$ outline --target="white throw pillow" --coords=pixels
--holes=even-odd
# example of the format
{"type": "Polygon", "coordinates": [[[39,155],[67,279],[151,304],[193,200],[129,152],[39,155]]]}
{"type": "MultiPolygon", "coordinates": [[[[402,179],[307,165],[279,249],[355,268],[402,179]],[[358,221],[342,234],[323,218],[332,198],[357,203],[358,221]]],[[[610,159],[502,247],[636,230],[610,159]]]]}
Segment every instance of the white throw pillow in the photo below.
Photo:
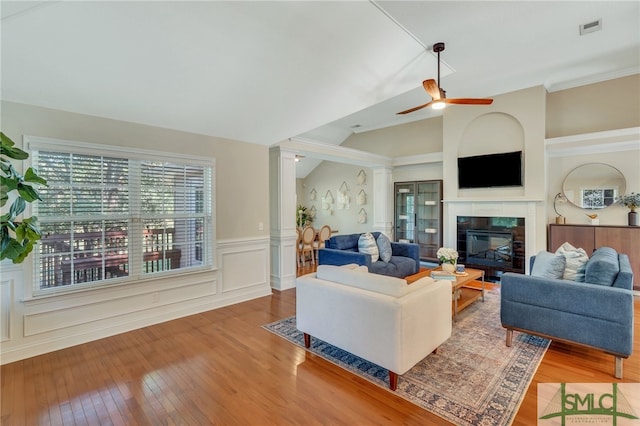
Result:
{"type": "Polygon", "coordinates": [[[388,237],[384,234],[380,234],[376,242],[378,247],[380,259],[387,264],[391,260],[392,254],[392,250],[391,243],[388,237]]]}
{"type": "Polygon", "coordinates": [[[359,238],[358,244],[358,248],[359,252],[364,253],[371,255],[372,262],[376,262],[379,258],[379,252],[378,247],[376,241],[374,237],[371,233],[367,232],[368,233],[361,234],[359,238]]]}
{"type": "Polygon", "coordinates": [[[585,282],[585,275],[586,265],[589,259],[589,257],[584,249],[580,248],[576,248],[566,241],[564,244],[557,249],[556,254],[562,254],[565,258],[566,263],[564,272],[563,279],[581,282],[585,282]]]}

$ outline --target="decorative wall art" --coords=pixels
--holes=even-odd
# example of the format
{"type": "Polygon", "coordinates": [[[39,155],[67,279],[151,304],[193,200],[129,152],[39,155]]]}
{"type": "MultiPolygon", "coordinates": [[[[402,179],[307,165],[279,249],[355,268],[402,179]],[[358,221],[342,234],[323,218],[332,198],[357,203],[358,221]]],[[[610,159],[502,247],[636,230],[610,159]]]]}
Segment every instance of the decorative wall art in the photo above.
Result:
{"type": "Polygon", "coordinates": [[[359,193],[357,195],[356,200],[358,205],[365,205],[367,201],[367,196],[365,191],[363,190],[365,189],[361,189],[359,193]]]}
{"type": "Polygon", "coordinates": [[[328,190],[325,195],[322,199],[322,210],[325,215],[332,215],[333,213],[333,208],[334,198],[330,190],[328,190]]]}
{"type": "Polygon", "coordinates": [[[312,190],[310,192],[309,198],[311,201],[315,201],[317,197],[317,193],[315,189],[316,188],[312,188],[312,190]]]}
{"type": "Polygon", "coordinates": [[[367,223],[367,214],[365,209],[363,208],[361,208],[358,215],[358,220],[356,221],[360,224],[364,224],[367,223]]]}
{"type": "Polygon", "coordinates": [[[366,183],[366,178],[367,178],[366,174],[362,168],[357,175],[356,177],[358,185],[365,185],[366,183]]]}
{"type": "Polygon", "coordinates": [[[343,182],[339,189],[337,193],[337,209],[350,209],[350,196],[348,195],[349,189],[347,184],[343,180],[343,182]]]}
{"type": "Polygon", "coordinates": [[[309,210],[309,214],[312,219],[316,219],[315,218],[317,214],[317,211],[315,205],[312,205],[310,209],[309,210]]]}

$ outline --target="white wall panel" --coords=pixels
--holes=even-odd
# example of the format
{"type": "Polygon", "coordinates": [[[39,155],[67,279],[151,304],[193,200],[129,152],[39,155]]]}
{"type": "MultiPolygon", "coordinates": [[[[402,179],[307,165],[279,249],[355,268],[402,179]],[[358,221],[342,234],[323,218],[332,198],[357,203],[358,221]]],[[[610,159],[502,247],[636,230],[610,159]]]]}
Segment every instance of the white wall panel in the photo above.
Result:
{"type": "Polygon", "coordinates": [[[220,268],[147,280],[143,282],[97,288],[54,296],[24,299],[21,290],[23,284],[24,264],[9,272],[3,271],[0,289],[2,312],[0,316],[2,323],[0,330],[4,341],[0,348],[0,359],[3,364],[124,332],[271,294],[269,279],[269,238],[255,238],[218,242],[217,252],[220,268]]]}
{"type": "Polygon", "coordinates": [[[218,249],[219,263],[222,272],[221,279],[221,291],[225,292],[257,286],[269,286],[269,239],[261,239],[259,240],[233,241],[219,242],[218,249]]]}
{"type": "Polygon", "coordinates": [[[13,308],[12,304],[14,289],[14,277],[10,274],[3,273],[0,282],[0,342],[4,342],[11,339],[11,329],[13,308]]]}

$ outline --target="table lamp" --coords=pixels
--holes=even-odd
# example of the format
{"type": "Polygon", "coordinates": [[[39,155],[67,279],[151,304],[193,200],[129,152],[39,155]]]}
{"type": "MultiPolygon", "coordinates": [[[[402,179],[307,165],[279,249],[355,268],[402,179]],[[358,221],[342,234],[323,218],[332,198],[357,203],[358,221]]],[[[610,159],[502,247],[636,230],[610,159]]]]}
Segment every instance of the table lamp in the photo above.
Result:
{"type": "Polygon", "coordinates": [[[557,209],[557,205],[558,203],[562,204],[567,202],[567,198],[560,192],[558,193],[557,193],[554,199],[554,203],[553,207],[556,214],[557,215],[555,221],[556,224],[565,224],[566,222],[566,218],[559,213],[557,209]]]}

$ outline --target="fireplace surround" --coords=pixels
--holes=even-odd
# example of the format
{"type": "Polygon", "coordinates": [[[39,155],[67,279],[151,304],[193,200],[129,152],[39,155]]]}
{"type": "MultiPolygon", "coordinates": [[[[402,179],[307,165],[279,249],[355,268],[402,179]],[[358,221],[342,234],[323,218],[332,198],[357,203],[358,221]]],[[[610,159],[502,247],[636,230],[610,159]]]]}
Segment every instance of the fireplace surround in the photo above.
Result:
{"type": "Polygon", "coordinates": [[[459,256],[458,262],[472,268],[484,270],[488,279],[498,281],[504,272],[510,272],[525,273],[525,217],[495,217],[457,216],[457,234],[456,243],[459,256]]]}

